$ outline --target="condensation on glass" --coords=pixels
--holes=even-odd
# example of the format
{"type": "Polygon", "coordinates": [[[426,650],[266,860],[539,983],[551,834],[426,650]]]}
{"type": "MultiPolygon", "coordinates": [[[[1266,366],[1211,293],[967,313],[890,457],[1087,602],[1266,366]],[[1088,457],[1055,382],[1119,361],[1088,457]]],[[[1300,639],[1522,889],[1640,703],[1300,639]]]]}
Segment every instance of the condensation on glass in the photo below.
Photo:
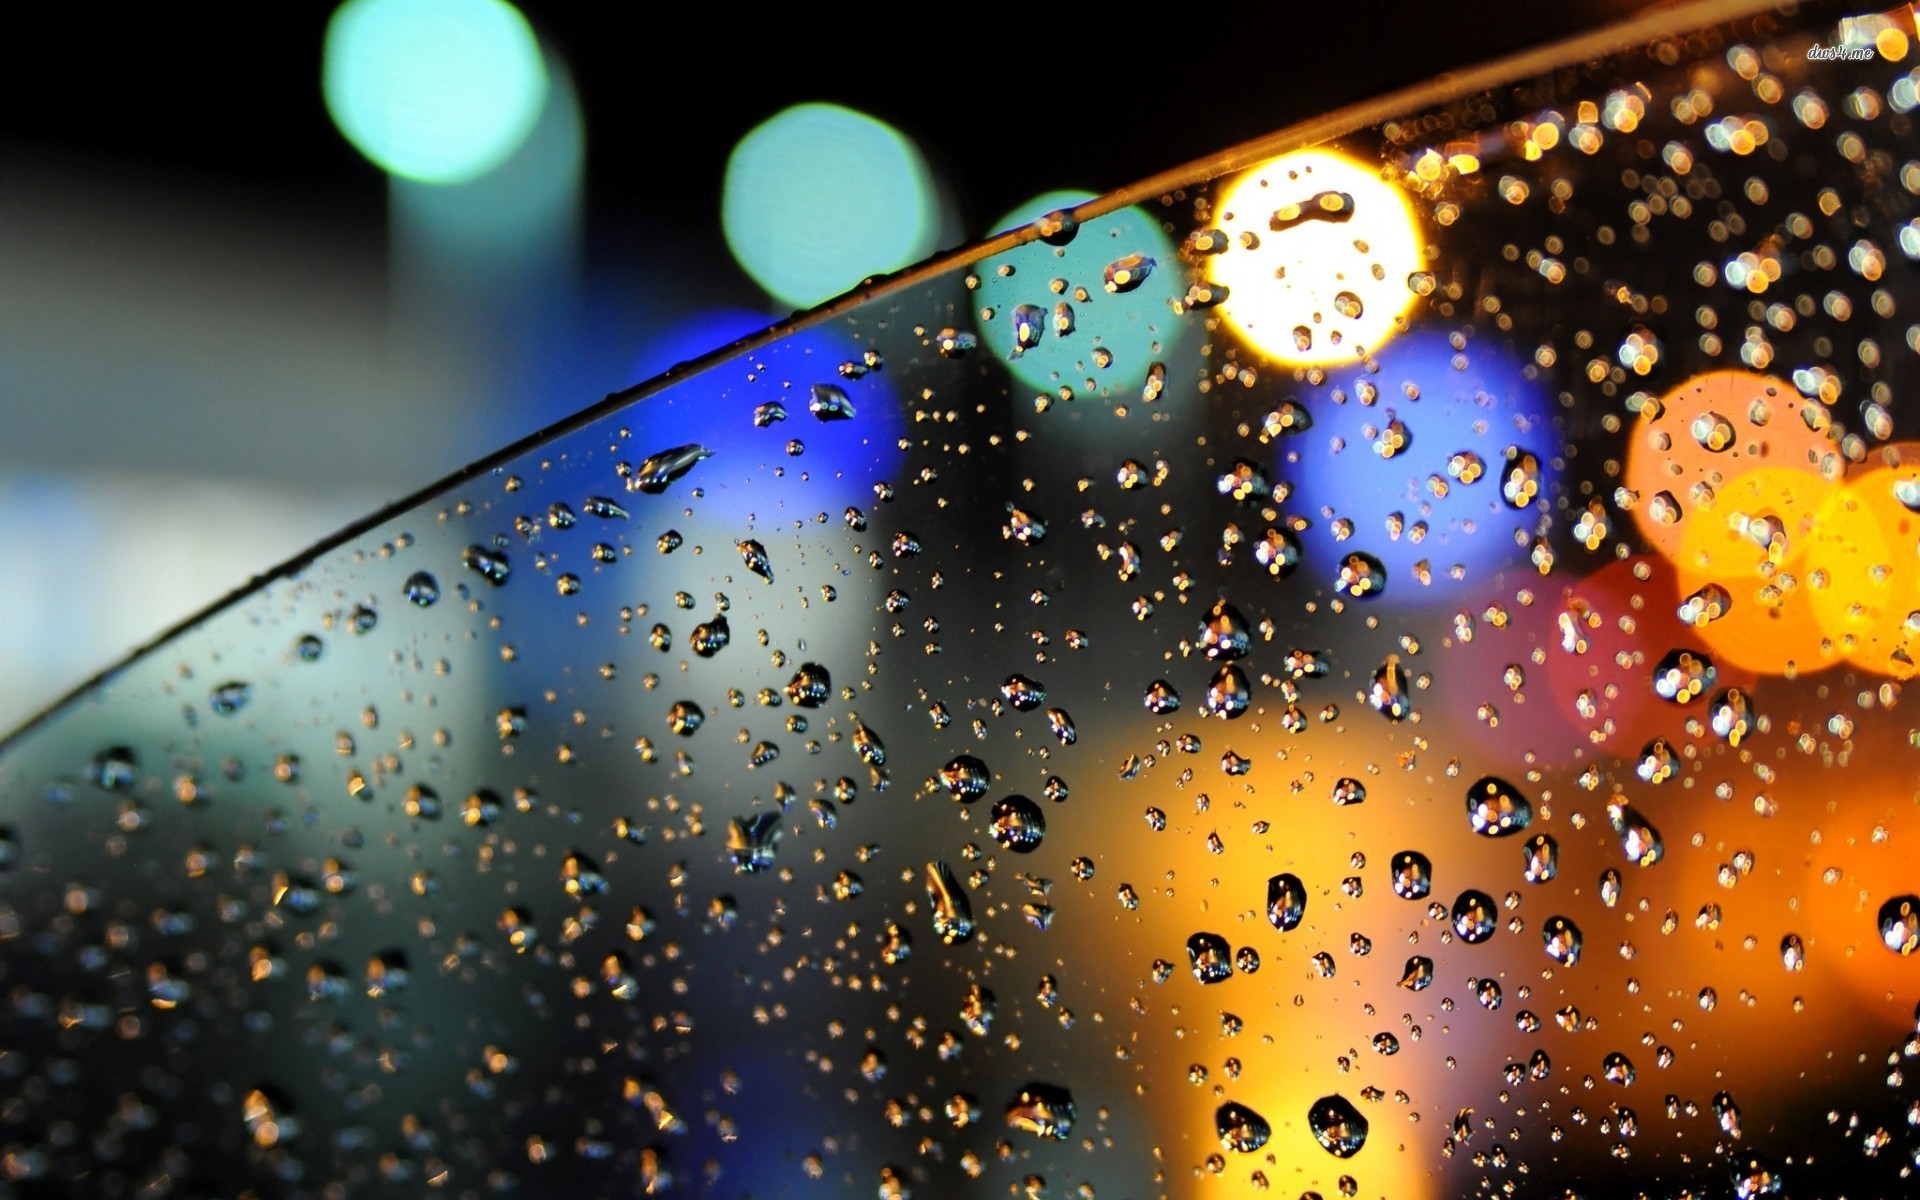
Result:
{"type": "Polygon", "coordinates": [[[1911,16],[1811,8],[1532,60],[1523,77],[1310,145],[1286,136],[1220,160],[1232,169],[1052,217],[949,268],[923,271],[578,423],[338,542],[143,655],[9,743],[0,763],[0,1193],[115,1197],[568,1194],[1035,1196],[1912,1195],[1920,912],[1912,678],[1920,639],[1919,76],[1911,16]]]}

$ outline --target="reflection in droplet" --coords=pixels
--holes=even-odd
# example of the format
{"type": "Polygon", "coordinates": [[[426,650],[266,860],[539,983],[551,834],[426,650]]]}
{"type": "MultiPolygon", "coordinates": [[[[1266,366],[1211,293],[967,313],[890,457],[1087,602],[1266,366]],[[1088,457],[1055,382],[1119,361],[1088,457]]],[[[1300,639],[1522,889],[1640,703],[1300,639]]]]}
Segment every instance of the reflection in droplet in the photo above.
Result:
{"type": "Polygon", "coordinates": [[[1432,885],[1432,869],[1430,861],[1424,854],[1413,850],[1402,850],[1394,854],[1391,859],[1392,889],[1396,896],[1409,900],[1425,899],[1430,893],[1432,885]]]}
{"type": "Polygon", "coordinates": [[[1307,900],[1305,887],[1298,877],[1290,873],[1281,873],[1270,877],[1267,887],[1267,918],[1274,928],[1283,932],[1291,931],[1298,926],[1303,918],[1307,900]]]}
{"type": "Polygon", "coordinates": [[[1883,903],[1878,912],[1878,929],[1881,940],[1888,949],[1903,956],[1912,955],[1920,946],[1920,895],[1903,894],[1892,897],[1883,903]]]}
{"type": "Polygon", "coordinates": [[[1498,777],[1484,776],[1467,789],[1466,803],[1470,826],[1475,833],[1490,837],[1502,837],[1524,830],[1531,824],[1533,813],[1531,802],[1513,785],[1498,777]]]}
{"type": "Polygon", "coordinates": [[[1328,1153],[1342,1159],[1354,1156],[1364,1147],[1368,1133],[1368,1123],[1359,1111],[1343,1096],[1336,1093],[1316,1100],[1309,1109],[1308,1122],[1315,1139],[1328,1153]]]}
{"type": "Polygon", "coordinates": [[[1229,1101],[1219,1106],[1215,1113],[1215,1130],[1224,1149],[1240,1153],[1252,1153],[1261,1149],[1271,1137],[1271,1126],[1261,1115],[1246,1105],[1229,1101]]]}
{"type": "Polygon", "coordinates": [[[1483,943],[1492,937],[1497,927],[1497,908],[1492,898],[1484,892],[1474,889],[1467,889],[1459,894],[1450,911],[1453,931],[1461,940],[1469,944],[1483,943]]]}

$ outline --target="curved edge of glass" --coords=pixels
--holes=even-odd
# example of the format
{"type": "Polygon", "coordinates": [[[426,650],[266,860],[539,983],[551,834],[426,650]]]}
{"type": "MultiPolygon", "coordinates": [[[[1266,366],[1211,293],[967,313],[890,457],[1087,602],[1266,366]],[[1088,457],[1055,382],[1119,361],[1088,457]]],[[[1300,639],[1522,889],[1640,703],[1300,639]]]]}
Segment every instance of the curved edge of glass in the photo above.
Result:
{"type": "MultiPolygon", "coordinates": [[[[843,295],[623,389],[387,504],[252,578],[136,646],[119,659],[46,704],[18,726],[0,736],[0,754],[4,754],[35,730],[113,681],[117,675],[182,634],[272,584],[292,577],[317,559],[433,497],[478,478],[542,444],[564,436],[681,381],[821,323],[876,298],[924,283],[967,263],[1002,254],[1042,236],[1034,224],[935,254],[919,264],[868,280],[843,295]]],[[[1075,221],[1088,220],[1184,186],[1237,171],[1286,152],[1311,146],[1394,118],[1454,101],[1521,78],[1552,72],[1638,44],[1708,26],[1799,6],[1774,0],[1689,0],[1637,13],[1618,22],[1392,90],[1160,172],[1075,207],[1070,213],[1075,221]]]]}

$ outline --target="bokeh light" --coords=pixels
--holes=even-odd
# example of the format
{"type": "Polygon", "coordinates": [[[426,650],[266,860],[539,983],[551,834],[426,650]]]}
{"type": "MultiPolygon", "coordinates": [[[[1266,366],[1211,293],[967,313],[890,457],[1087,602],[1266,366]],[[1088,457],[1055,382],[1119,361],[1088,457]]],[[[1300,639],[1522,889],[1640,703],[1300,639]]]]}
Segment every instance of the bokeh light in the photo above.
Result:
{"type": "Polygon", "coordinates": [[[1715,506],[1716,491],[1737,475],[1763,465],[1829,473],[1840,461],[1825,432],[1824,411],[1817,402],[1801,398],[1789,382],[1753,372],[1726,369],[1695,376],[1657,398],[1643,398],[1629,441],[1624,479],[1639,533],[1653,546],[1671,557],[1679,552],[1689,514],[1715,506]]]}
{"type": "Polygon", "coordinates": [[[1416,297],[1408,279],[1425,265],[1417,218],[1403,193],[1374,170],[1326,149],[1286,154],[1246,173],[1226,190],[1216,206],[1216,225],[1224,237],[1209,253],[1208,277],[1229,290],[1221,309],[1237,329],[1264,352],[1281,362],[1303,365],[1349,362],[1379,348],[1399,330],[1416,297]]]}
{"type": "MultiPolygon", "coordinates": [[[[1030,270],[1008,277],[982,271],[981,299],[993,316],[977,323],[980,337],[1024,385],[1060,398],[1064,387],[1074,395],[1118,393],[1140,388],[1154,362],[1162,360],[1187,334],[1190,321],[1175,314],[1170,304],[1182,296],[1186,284],[1171,242],[1155,218],[1139,208],[1126,208],[1087,221],[1066,245],[1051,247],[1052,260],[1043,273],[1030,270]],[[1127,291],[1106,291],[1103,275],[1109,265],[1131,254],[1154,260],[1156,266],[1141,284],[1127,291]],[[1023,340],[1021,324],[1037,323],[1023,340]]],[[[997,231],[1017,228],[1048,214],[1073,207],[1093,198],[1093,193],[1065,190],[1044,193],[1015,208],[993,225],[997,231]]]]}
{"type": "Polygon", "coordinates": [[[1835,641],[1838,651],[1859,666],[1906,680],[1915,674],[1916,633],[1920,633],[1920,562],[1920,517],[1905,502],[1920,499],[1920,466],[1912,453],[1891,456],[1897,464],[1876,468],[1831,491],[1814,518],[1819,537],[1811,555],[1821,573],[1820,587],[1811,591],[1809,606],[1821,629],[1835,641]]]}
{"type": "Polygon", "coordinates": [[[1816,615],[1817,593],[1810,578],[1814,546],[1831,540],[1832,530],[1819,518],[1836,487],[1810,470],[1765,466],[1742,474],[1719,487],[1711,511],[1698,512],[1682,524],[1682,541],[1675,557],[1681,602],[1709,584],[1725,589],[1731,603],[1723,615],[1696,629],[1717,660],[1772,675],[1821,669],[1834,661],[1820,620],[1816,615]]]}
{"type": "Polygon", "coordinates": [[[809,103],[784,110],[749,132],[733,150],[725,173],[721,218],[728,245],[742,268],[773,297],[797,307],[810,307],[857,285],[865,276],[893,271],[925,257],[935,248],[939,221],[938,197],[932,173],[915,145],[895,129],[867,115],[836,105],[809,103]]]}
{"type": "Polygon", "coordinates": [[[326,104],[338,128],[367,158],[395,176],[436,184],[463,183],[489,172],[512,154],[531,132],[545,105],[550,83],[537,38],[520,12],[503,0],[350,0],[335,12],[327,29],[321,78],[326,104]]]}
{"type": "Polygon", "coordinates": [[[1421,331],[1398,342],[1378,359],[1378,372],[1357,367],[1330,375],[1324,387],[1300,397],[1313,422],[1303,433],[1280,437],[1278,475],[1293,487],[1297,509],[1314,523],[1303,535],[1309,560],[1330,564],[1357,548],[1376,555],[1403,586],[1395,590],[1402,602],[1421,595],[1449,596],[1464,586],[1485,587],[1488,571],[1525,560],[1540,513],[1508,507],[1500,492],[1506,447],[1519,446],[1539,460],[1543,493],[1555,477],[1551,462],[1550,395],[1511,357],[1492,345],[1467,344],[1457,351],[1447,334],[1421,331]],[[1384,458],[1379,448],[1396,422],[1406,440],[1384,458]]]}

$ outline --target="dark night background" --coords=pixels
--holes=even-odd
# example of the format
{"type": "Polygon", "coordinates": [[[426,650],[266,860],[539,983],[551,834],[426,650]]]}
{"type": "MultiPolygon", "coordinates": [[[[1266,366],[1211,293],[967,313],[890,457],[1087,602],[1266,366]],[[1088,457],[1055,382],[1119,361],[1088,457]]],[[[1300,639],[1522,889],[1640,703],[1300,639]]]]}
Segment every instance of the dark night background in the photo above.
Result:
{"type": "MultiPolygon", "coordinates": [[[[1105,190],[1338,106],[1601,24],[1642,6],[1630,0],[1492,1],[1465,5],[1264,6],[1131,17],[1097,11],[916,9],[876,18],[814,12],[769,20],[723,9],[525,3],[521,9],[574,84],[585,148],[563,241],[496,255],[453,222],[425,232],[400,217],[401,191],[334,129],[318,81],[330,6],[70,6],[14,15],[0,60],[0,563],[1,726],[9,725],[140,641],[333,529],[617,389],[785,313],[733,264],[721,232],[718,196],[729,153],[742,134],[784,107],[808,100],[845,104],[894,125],[918,145],[948,193],[948,242],[984,235],[998,216],[1050,188],[1105,190]],[[727,319],[688,325],[689,314],[713,308],[727,319]]],[[[430,224],[440,200],[413,186],[430,224]]]]}

